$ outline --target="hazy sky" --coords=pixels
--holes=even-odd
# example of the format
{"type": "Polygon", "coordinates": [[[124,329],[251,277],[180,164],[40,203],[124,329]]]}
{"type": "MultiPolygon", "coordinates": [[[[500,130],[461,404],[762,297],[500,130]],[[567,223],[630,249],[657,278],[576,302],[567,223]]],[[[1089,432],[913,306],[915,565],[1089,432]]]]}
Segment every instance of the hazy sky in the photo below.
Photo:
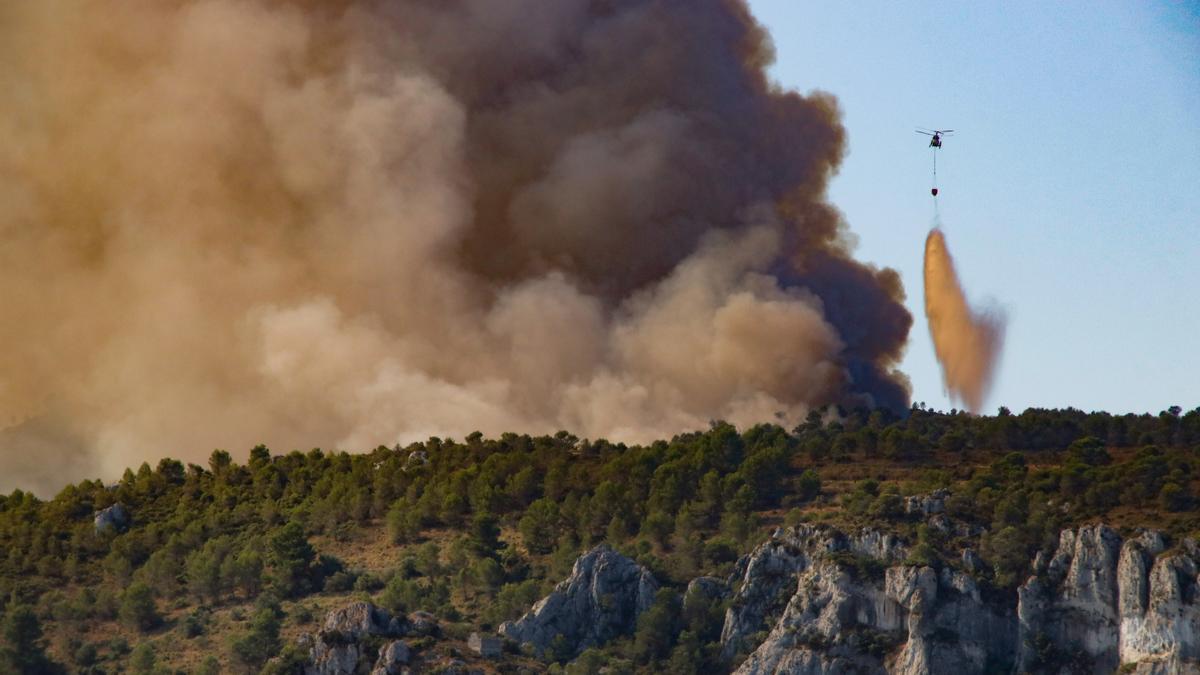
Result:
{"type": "Polygon", "coordinates": [[[949,410],[922,311],[921,255],[932,217],[930,151],[914,126],[956,129],[938,158],[941,215],[949,245],[973,303],[993,301],[1009,314],[1007,340],[987,410],[1004,404],[1016,411],[1032,406],[1157,412],[1174,403],[1192,409],[1200,400],[1200,3],[1033,2],[977,3],[820,3],[789,0],[751,0],[752,9],[774,36],[778,57],[773,74],[787,88],[828,90],[841,99],[850,152],[829,194],[860,239],[859,258],[900,270],[916,322],[903,368],[913,378],[914,400],[949,410]]]}

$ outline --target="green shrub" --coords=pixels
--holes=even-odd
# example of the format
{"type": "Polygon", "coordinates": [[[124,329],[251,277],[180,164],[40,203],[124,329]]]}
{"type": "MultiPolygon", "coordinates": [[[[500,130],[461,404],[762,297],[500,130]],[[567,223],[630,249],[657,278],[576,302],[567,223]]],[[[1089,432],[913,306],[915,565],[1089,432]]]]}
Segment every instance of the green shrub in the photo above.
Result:
{"type": "Polygon", "coordinates": [[[812,469],[808,469],[797,478],[795,486],[795,496],[802,501],[808,501],[819,495],[821,488],[821,481],[818,474],[812,469]]]}
{"type": "Polygon", "coordinates": [[[355,572],[345,571],[338,571],[327,578],[325,582],[325,591],[335,593],[340,593],[349,591],[354,588],[357,578],[355,572]]]}
{"type": "Polygon", "coordinates": [[[141,631],[148,631],[159,625],[161,621],[153,591],[145,584],[140,582],[135,582],[128,587],[122,596],[119,612],[119,616],[122,622],[141,631]]]}

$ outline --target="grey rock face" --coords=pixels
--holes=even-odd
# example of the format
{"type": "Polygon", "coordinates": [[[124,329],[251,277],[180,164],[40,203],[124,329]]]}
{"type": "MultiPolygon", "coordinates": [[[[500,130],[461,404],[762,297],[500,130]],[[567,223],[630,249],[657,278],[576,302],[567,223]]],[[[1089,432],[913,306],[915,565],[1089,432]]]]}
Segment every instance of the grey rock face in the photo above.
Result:
{"type": "Polygon", "coordinates": [[[838,673],[885,673],[880,661],[859,649],[861,632],[855,630],[860,622],[896,628],[902,623],[899,607],[887,600],[877,587],[860,586],[850,573],[828,559],[818,558],[796,576],[794,591],[783,612],[764,642],[755,649],[736,672],[743,675],[765,675],[776,673],[823,675],[838,673]]]}
{"type": "Polygon", "coordinates": [[[746,675],[860,673],[926,675],[995,672],[1059,672],[1068,662],[1096,674],[1117,672],[1121,668],[1146,675],[1200,673],[1200,548],[1189,539],[1170,547],[1161,534],[1146,530],[1124,541],[1113,529],[1101,524],[1062,531],[1054,554],[1041,556],[1030,565],[1037,572],[1013,595],[981,590],[973,576],[988,567],[971,549],[964,550],[959,565],[935,569],[903,564],[903,544],[866,531],[853,536],[807,526],[779,532],[739,563],[733,604],[727,614],[724,634],[726,655],[750,651],[737,672],[746,675]]]}
{"type": "Polygon", "coordinates": [[[576,560],[570,577],[557,585],[553,592],[534,605],[532,609],[517,621],[506,622],[498,628],[501,634],[521,644],[530,644],[537,653],[543,653],[560,634],[576,655],[588,647],[601,645],[620,635],[631,633],[636,626],[636,618],[651,606],[659,585],[648,570],[605,545],[600,545],[576,560]]]}
{"type": "Polygon", "coordinates": [[[853,535],[846,535],[830,528],[804,525],[793,528],[775,530],[771,539],[740,560],[729,584],[738,588],[727,611],[721,639],[723,657],[730,660],[737,652],[752,649],[753,635],[770,628],[795,595],[798,577],[831,554],[844,553],[887,562],[902,560],[907,554],[907,549],[894,535],[871,529],[864,529],[853,535]]]}
{"type": "Polygon", "coordinates": [[[1021,642],[1021,667],[1033,667],[1035,640],[1049,641],[1062,651],[1085,654],[1091,661],[1093,673],[1107,673],[1132,664],[1134,673],[1200,673],[1200,607],[1197,603],[1197,548],[1193,540],[1186,540],[1171,553],[1161,533],[1145,530],[1123,542],[1116,533],[1101,524],[1062,532],[1057,552],[1046,567],[1045,578],[1032,577],[1020,590],[1021,642]]]}
{"type": "MultiPolygon", "coordinates": [[[[369,636],[398,637],[404,633],[405,627],[402,621],[393,617],[386,611],[366,602],[355,602],[328,613],[319,633],[305,637],[301,643],[308,646],[310,663],[305,668],[305,675],[350,675],[355,673],[366,651],[360,640],[369,636]]],[[[407,645],[400,643],[406,655],[407,645]]]]}
{"type": "Polygon", "coordinates": [[[356,672],[362,651],[360,645],[356,642],[343,643],[329,642],[323,639],[318,639],[310,643],[310,663],[305,668],[305,675],[351,675],[356,672]]]}
{"type": "Polygon", "coordinates": [[[94,526],[95,532],[100,533],[109,530],[123,531],[128,527],[131,521],[130,515],[127,509],[121,503],[117,503],[98,512],[94,516],[94,526]]]}
{"type": "Polygon", "coordinates": [[[974,673],[1005,664],[994,657],[1011,649],[1015,636],[1013,617],[995,612],[984,604],[971,577],[948,569],[940,575],[929,567],[894,565],[885,569],[881,578],[867,578],[827,556],[797,575],[796,591],[766,640],[753,651],[737,672],[742,675],[844,673],[902,673],[908,675],[939,673],[974,673]]]}
{"type": "Polygon", "coordinates": [[[1155,557],[1147,575],[1143,566],[1132,563],[1118,579],[1123,602],[1128,588],[1131,599],[1121,603],[1121,617],[1119,654],[1123,663],[1135,662],[1168,669],[1162,672],[1178,672],[1188,663],[1193,669],[1200,660],[1200,608],[1197,604],[1197,564],[1194,558],[1182,553],[1172,553],[1155,557]],[[1171,663],[1176,670],[1170,670],[1171,663]]]}
{"type": "Polygon", "coordinates": [[[402,620],[393,617],[385,610],[367,602],[359,601],[330,612],[326,617],[322,629],[326,633],[337,633],[349,639],[357,640],[367,635],[390,636],[401,635],[404,631],[404,624],[402,620]]]}
{"type": "Polygon", "coordinates": [[[752,635],[766,628],[768,615],[783,607],[795,590],[796,575],[809,567],[814,555],[804,547],[811,548],[819,531],[809,526],[802,526],[793,530],[777,530],[770,540],[739,560],[729,585],[738,587],[732,604],[727,611],[721,637],[722,653],[725,659],[731,659],[736,652],[746,647],[752,635]]]}
{"type": "Polygon", "coordinates": [[[1019,667],[1030,671],[1037,666],[1036,653],[1040,644],[1048,643],[1064,653],[1081,653],[1094,664],[1095,672],[1111,673],[1119,666],[1117,604],[1117,564],[1122,542],[1116,532],[1106,526],[1099,524],[1061,532],[1056,552],[1047,564],[1044,579],[1032,578],[1019,591],[1019,667]]]}
{"type": "Polygon", "coordinates": [[[410,650],[405,642],[397,640],[387,644],[380,650],[378,658],[370,675],[401,675],[410,658],[410,650]]]}

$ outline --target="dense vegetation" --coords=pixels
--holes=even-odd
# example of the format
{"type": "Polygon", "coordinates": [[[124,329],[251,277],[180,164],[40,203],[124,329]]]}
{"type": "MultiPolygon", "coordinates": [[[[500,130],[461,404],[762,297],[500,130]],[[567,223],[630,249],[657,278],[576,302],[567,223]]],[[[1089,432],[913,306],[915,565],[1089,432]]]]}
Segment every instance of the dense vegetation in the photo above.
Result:
{"type": "Polygon", "coordinates": [[[46,502],[20,490],[0,499],[0,672],[295,672],[302,655],[293,643],[297,632],[314,629],[318,612],[349,595],[365,596],[394,611],[426,610],[439,615],[451,639],[517,616],[567,573],[577,554],[605,540],[648,566],[667,585],[632,637],[582,655],[567,670],[590,673],[605,663],[619,671],[706,671],[715,663],[722,608],[683,604],[681,587],[698,574],[722,574],[774,525],[812,521],[853,526],[884,522],[910,540],[915,563],[951,564],[963,543],[906,517],[902,497],[948,487],[947,515],[981,527],[976,544],[991,568],[981,580],[998,593],[1009,592],[1022,580],[1034,552],[1052,546],[1061,527],[1100,517],[1117,526],[1153,525],[1179,537],[1200,529],[1193,511],[1200,446],[1200,410],[1121,416],[1072,410],[1035,410],[984,417],[914,408],[901,419],[880,411],[820,411],[792,430],[765,424],[740,432],[727,424],[638,447],[580,439],[562,431],[554,436],[444,439],[355,455],[317,450],[273,456],[260,446],[240,465],[226,451],[214,451],[206,468],[169,459],[128,471],[116,485],[84,480],[46,502]],[[132,527],[96,531],[93,514],[118,502],[130,510],[132,527]]]}

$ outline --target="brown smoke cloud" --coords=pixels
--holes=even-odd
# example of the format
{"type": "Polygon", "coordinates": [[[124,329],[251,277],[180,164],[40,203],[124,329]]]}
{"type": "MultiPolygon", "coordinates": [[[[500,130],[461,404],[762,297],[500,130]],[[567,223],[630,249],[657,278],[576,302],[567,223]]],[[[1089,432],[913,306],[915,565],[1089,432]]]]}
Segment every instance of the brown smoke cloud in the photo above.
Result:
{"type": "Polygon", "coordinates": [[[844,153],[844,134],[831,96],[781,91],[764,77],[771,45],[742,2],[731,0],[392,0],[132,0],[116,3],[0,2],[0,423],[0,488],[54,489],[70,478],[113,477],[125,466],[168,455],[200,462],[214,448],[365,448],[441,435],[567,429],[589,437],[642,440],[704,425],[715,417],[746,424],[782,415],[791,421],[824,404],[907,406],[907,381],[895,369],[911,323],[897,274],[852,261],[843,222],[824,200],[825,185],[844,153]]]}
{"type": "Polygon", "coordinates": [[[944,382],[951,397],[963,401],[972,412],[979,412],[989,390],[1003,343],[1005,319],[998,311],[975,312],[968,304],[942,231],[934,227],[927,236],[924,269],[926,314],[937,357],[942,367],[944,382]]]}

